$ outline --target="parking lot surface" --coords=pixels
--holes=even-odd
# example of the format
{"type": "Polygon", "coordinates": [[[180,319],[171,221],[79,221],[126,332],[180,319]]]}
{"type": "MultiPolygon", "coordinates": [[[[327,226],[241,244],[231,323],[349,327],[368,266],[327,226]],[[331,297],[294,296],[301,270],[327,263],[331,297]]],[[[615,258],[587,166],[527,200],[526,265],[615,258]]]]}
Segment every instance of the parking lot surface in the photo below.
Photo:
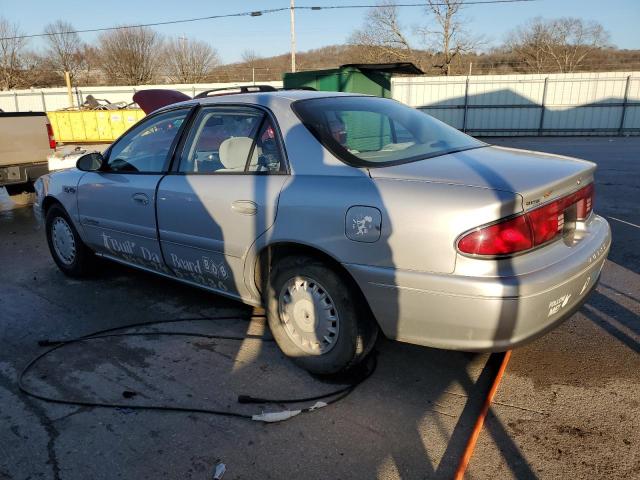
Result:
{"type": "MultiPolygon", "coordinates": [[[[226,479],[451,478],[497,366],[488,355],[443,351],[380,340],[377,346],[378,369],[345,400],[275,425],[203,414],[78,407],[45,403],[19,393],[16,378],[29,359],[41,351],[37,340],[73,337],[101,329],[154,320],[207,318],[158,326],[153,329],[254,337],[240,341],[170,336],[117,337],[67,346],[43,360],[25,379],[29,387],[51,396],[135,404],[164,404],[250,413],[299,407],[295,405],[239,405],[236,395],[288,398],[313,396],[340,387],[312,377],[282,357],[261,318],[248,319],[253,310],[238,303],[119,265],[104,264],[92,279],[81,281],[66,279],[51,261],[44,236],[24,198],[15,202],[0,193],[0,479],[209,479],[217,462],[227,465],[226,479]],[[124,391],[136,393],[132,398],[123,398],[124,391]]],[[[600,284],[581,311],[557,329],[530,344],[515,350],[471,461],[466,478],[640,478],[640,138],[518,138],[488,139],[490,143],[570,155],[598,162],[595,211],[609,219],[615,239],[600,284]]]]}

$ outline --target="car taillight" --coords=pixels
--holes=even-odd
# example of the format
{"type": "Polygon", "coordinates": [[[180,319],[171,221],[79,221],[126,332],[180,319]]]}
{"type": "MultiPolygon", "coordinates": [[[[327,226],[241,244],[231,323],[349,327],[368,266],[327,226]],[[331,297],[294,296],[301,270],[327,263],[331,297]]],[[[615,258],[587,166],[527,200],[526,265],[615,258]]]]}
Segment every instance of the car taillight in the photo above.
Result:
{"type": "Polygon", "coordinates": [[[575,195],[579,195],[577,199],[577,220],[583,220],[587,218],[591,212],[593,208],[594,192],[594,187],[593,183],[592,183],[578,191],[575,195]]]}
{"type": "Polygon", "coordinates": [[[49,140],[49,146],[52,150],[56,148],[56,142],[51,124],[47,122],[46,127],[49,140]]]}
{"type": "Polygon", "coordinates": [[[504,255],[532,248],[533,246],[530,228],[527,220],[524,214],[511,219],[489,226],[479,229],[463,237],[458,243],[458,249],[464,253],[482,255],[504,255]]]}
{"type": "Polygon", "coordinates": [[[530,211],[525,215],[528,219],[532,229],[534,246],[545,243],[553,239],[562,231],[564,224],[564,210],[562,200],[559,200],[530,211]]]}
{"type": "Polygon", "coordinates": [[[585,220],[591,212],[593,207],[594,186],[590,184],[574,193],[525,213],[485,227],[480,227],[461,238],[457,245],[459,251],[466,254],[495,256],[508,255],[524,251],[551,241],[562,233],[565,220],[565,212],[569,207],[576,206],[576,220],[585,220]]]}

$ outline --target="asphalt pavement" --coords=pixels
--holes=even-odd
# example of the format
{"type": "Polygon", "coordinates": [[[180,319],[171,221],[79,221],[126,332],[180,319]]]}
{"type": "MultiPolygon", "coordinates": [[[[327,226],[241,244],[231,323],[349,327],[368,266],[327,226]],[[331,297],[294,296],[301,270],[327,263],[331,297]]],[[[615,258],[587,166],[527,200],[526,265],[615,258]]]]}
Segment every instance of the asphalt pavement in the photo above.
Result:
{"type": "MultiPolygon", "coordinates": [[[[246,337],[243,341],[155,335],[111,338],[66,346],[42,361],[25,379],[28,387],[51,396],[130,404],[166,404],[252,414],[300,406],[237,404],[237,395],[292,398],[329,392],[341,387],[301,372],[279,353],[262,318],[249,319],[253,310],[239,303],[119,265],[103,263],[93,278],[81,281],[64,277],[53,264],[26,197],[11,199],[0,194],[0,479],[209,479],[219,461],[228,469],[223,479],[451,478],[496,368],[488,355],[443,351],[380,340],[377,346],[377,371],[348,397],[332,405],[278,424],[264,424],[245,419],[202,414],[79,407],[46,403],[19,393],[16,377],[31,357],[42,351],[37,340],[74,337],[92,331],[146,321],[178,319],[183,321],[151,327],[153,331],[175,331],[246,337]]],[[[640,138],[520,138],[486,139],[495,144],[570,155],[598,162],[595,211],[608,218],[614,234],[613,246],[599,286],[582,309],[562,326],[528,345],[515,350],[469,466],[467,478],[640,478],[640,138]]]]}

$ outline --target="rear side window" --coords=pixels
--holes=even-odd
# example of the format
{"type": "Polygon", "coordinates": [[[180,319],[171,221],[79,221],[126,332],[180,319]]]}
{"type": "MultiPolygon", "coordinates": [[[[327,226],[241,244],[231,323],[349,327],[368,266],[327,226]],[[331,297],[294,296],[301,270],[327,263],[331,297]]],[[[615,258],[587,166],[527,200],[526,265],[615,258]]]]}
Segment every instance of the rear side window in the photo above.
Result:
{"type": "Polygon", "coordinates": [[[281,171],[283,165],[281,151],[271,120],[263,111],[253,108],[231,107],[215,107],[201,109],[192,127],[180,160],[179,171],[183,173],[276,173],[281,171]]]}
{"type": "Polygon", "coordinates": [[[292,108],[304,124],[320,142],[339,158],[351,165],[372,167],[409,162],[483,146],[485,144],[417,110],[392,100],[370,97],[336,97],[302,100],[294,103],[292,108]]]}

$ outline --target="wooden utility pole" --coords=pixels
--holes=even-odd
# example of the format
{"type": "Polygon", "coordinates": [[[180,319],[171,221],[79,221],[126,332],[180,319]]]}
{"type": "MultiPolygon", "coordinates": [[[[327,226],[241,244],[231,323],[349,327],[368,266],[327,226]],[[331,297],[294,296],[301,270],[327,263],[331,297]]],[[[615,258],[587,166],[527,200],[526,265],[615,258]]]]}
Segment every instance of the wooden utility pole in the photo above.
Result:
{"type": "Polygon", "coordinates": [[[69,107],[72,108],[74,107],[73,97],[71,84],[70,73],[69,71],[65,71],[64,73],[67,90],[68,95],[69,107]]]}
{"type": "Polygon", "coordinates": [[[291,32],[291,71],[296,73],[296,50],[295,27],[295,0],[290,0],[290,22],[291,28],[290,26],[291,32]]]}

